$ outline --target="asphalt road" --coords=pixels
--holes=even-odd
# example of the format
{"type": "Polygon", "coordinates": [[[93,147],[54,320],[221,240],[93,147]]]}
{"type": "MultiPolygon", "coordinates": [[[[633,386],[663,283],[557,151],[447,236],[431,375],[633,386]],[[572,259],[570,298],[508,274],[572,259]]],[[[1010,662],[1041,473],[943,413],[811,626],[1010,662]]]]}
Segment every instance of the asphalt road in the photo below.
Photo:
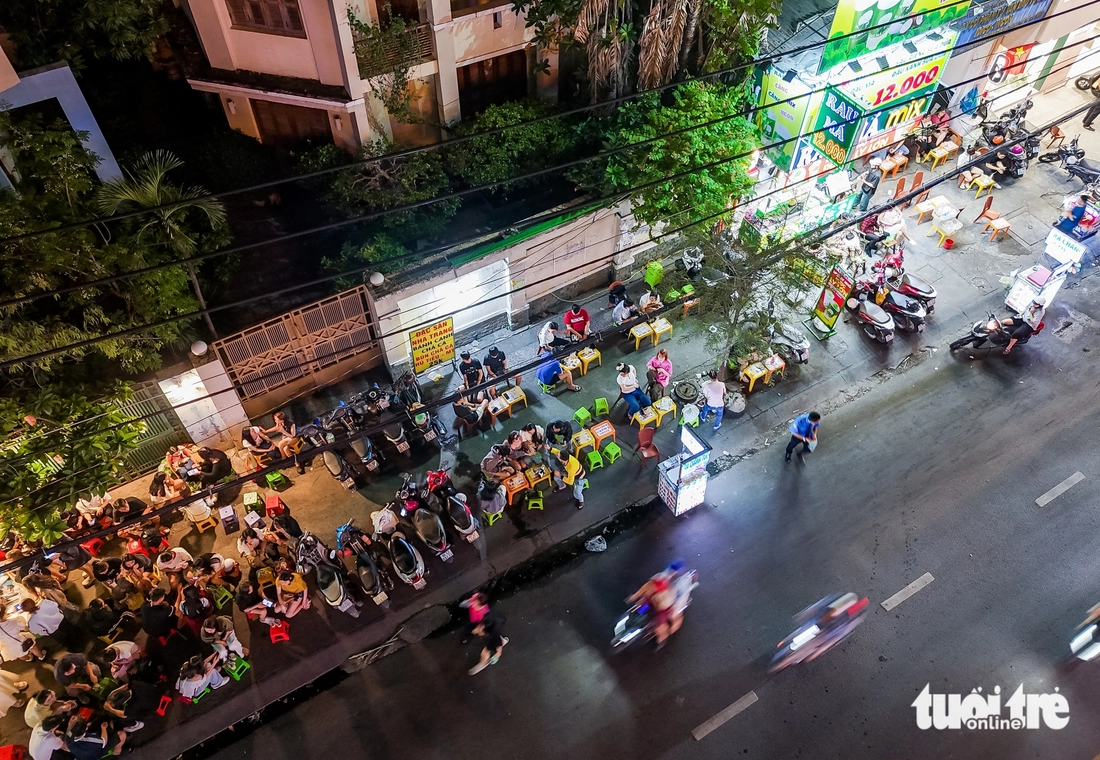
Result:
{"type": "Polygon", "coordinates": [[[1062,664],[1073,627],[1100,597],[1100,564],[1096,559],[1099,401],[1096,392],[1097,323],[1084,314],[1096,296],[1090,283],[1066,292],[1048,315],[1049,330],[1013,357],[978,361],[938,354],[824,418],[819,449],[804,464],[783,465],[781,449],[771,446],[712,480],[708,493],[713,504],[677,520],[659,511],[600,555],[587,555],[495,605],[507,616],[510,642],[500,663],[471,678],[465,673],[477,654],[452,633],[406,648],[323,692],[215,755],[220,760],[302,758],[609,758],[1093,758],[1100,754],[1100,663],[1068,670],[1062,664]],[[933,692],[964,694],[1001,686],[1003,703],[1020,684],[1030,693],[1061,691],[1071,710],[1066,728],[1009,731],[919,730],[911,704],[927,683],[933,692]],[[614,655],[607,645],[624,597],[674,556],[699,570],[701,583],[683,628],[661,653],[644,644],[614,655]],[[851,590],[871,597],[869,618],[844,644],[815,661],[768,677],[763,665],[799,610],[829,592],[851,590]],[[751,691],[759,700],[697,742],[691,731],[751,691]],[[936,579],[888,613],[878,605],[926,572],[936,579]],[[1077,471],[1086,478],[1043,507],[1034,501],[1077,471]]]}

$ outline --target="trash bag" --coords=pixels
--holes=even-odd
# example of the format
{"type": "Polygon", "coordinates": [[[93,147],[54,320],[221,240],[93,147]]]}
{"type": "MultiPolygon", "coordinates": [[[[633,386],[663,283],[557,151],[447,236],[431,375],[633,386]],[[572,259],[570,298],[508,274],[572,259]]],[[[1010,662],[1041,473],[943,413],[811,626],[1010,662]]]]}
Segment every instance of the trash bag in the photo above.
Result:
{"type": "Polygon", "coordinates": [[[596,553],[605,551],[607,549],[607,545],[606,541],[602,535],[598,535],[585,542],[584,546],[588,551],[596,553]]]}

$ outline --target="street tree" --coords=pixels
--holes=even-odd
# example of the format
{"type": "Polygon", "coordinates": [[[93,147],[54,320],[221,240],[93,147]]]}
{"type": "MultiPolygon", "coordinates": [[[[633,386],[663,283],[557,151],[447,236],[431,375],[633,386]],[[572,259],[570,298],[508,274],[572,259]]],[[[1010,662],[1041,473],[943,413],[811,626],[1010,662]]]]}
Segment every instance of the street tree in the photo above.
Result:
{"type": "Polygon", "coordinates": [[[34,383],[9,383],[0,397],[0,533],[16,532],[26,540],[49,545],[56,543],[67,526],[60,514],[73,506],[78,499],[101,495],[120,482],[124,474],[123,456],[137,446],[145,426],[120,406],[132,397],[132,389],[125,384],[103,387],[76,387],[66,390],[54,385],[39,388],[34,383]]]}
{"type": "MultiPolygon", "coordinates": [[[[188,274],[182,266],[136,276],[126,276],[102,285],[81,288],[57,297],[43,297],[27,302],[0,306],[0,358],[10,360],[145,325],[195,310],[197,301],[188,293],[188,274]]],[[[86,151],[80,140],[85,137],[60,121],[45,125],[35,117],[14,118],[0,112],[0,130],[7,135],[6,146],[13,160],[18,191],[0,191],[0,237],[16,236],[98,216],[97,194],[100,186],[94,170],[99,158],[86,151]]],[[[106,225],[100,224],[63,230],[0,244],[0,302],[8,302],[91,280],[117,276],[151,265],[176,260],[179,254],[128,224],[106,225]]],[[[148,328],[139,333],[69,350],[34,362],[35,370],[49,370],[66,361],[96,357],[111,360],[124,372],[136,372],[158,367],[164,345],[183,341],[192,328],[185,321],[148,328]]],[[[14,365],[13,372],[27,371],[27,364],[14,365]]]]}

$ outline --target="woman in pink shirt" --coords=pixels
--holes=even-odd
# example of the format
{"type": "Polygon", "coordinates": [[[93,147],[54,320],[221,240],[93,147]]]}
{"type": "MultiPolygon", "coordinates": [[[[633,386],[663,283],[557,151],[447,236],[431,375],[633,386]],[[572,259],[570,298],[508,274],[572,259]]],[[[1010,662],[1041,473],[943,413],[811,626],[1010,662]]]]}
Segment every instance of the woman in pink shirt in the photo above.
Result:
{"type": "Polygon", "coordinates": [[[664,348],[660,348],[654,357],[647,362],[647,372],[648,384],[646,393],[652,400],[662,397],[670,381],[672,373],[672,365],[664,348]]]}

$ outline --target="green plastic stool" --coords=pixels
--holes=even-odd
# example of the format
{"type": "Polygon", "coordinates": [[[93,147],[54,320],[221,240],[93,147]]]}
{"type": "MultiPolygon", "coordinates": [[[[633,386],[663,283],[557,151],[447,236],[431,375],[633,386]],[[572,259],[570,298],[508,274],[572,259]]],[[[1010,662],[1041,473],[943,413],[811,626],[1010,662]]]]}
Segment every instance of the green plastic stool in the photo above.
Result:
{"type": "Polygon", "coordinates": [[[291,485],[291,481],[284,475],[280,472],[274,471],[266,474],[265,477],[268,487],[278,491],[291,485]]]}
{"type": "Polygon", "coordinates": [[[112,678],[106,676],[101,678],[97,685],[89,692],[101,700],[105,700],[109,693],[119,687],[119,682],[112,678]]]}
{"type": "Polygon", "coordinates": [[[248,492],[244,494],[243,501],[244,507],[249,511],[262,511],[263,508],[259,493],[257,492],[248,492]]]}
{"type": "Polygon", "coordinates": [[[536,490],[537,491],[528,491],[526,498],[527,509],[532,510],[536,509],[540,510],[544,510],[544,502],[542,494],[536,490]]]}
{"type": "Polygon", "coordinates": [[[543,393],[550,394],[556,389],[557,385],[556,383],[551,385],[546,384],[540,381],[537,381],[543,393]]]}
{"type": "Polygon", "coordinates": [[[679,299],[681,295],[677,289],[672,289],[667,292],[665,297],[665,301],[669,303],[673,302],[679,299]]]}
{"type": "Polygon", "coordinates": [[[610,412],[608,402],[605,397],[601,397],[594,400],[594,411],[596,416],[602,415],[606,416],[610,416],[610,412]]]}
{"type": "Polygon", "coordinates": [[[485,518],[487,525],[491,527],[503,514],[503,512],[493,513],[483,512],[483,517],[485,518]]]}
{"type": "Polygon", "coordinates": [[[233,654],[223,668],[235,681],[239,681],[244,673],[251,667],[249,662],[243,658],[233,654]]]}
{"type": "Polygon", "coordinates": [[[588,470],[590,471],[604,467],[604,462],[600,452],[594,450],[587,453],[588,470]]]}
{"type": "Polygon", "coordinates": [[[687,296],[693,294],[695,290],[692,284],[685,284],[681,290],[682,295],[686,297],[687,296]]]}
{"type": "Polygon", "coordinates": [[[646,266],[644,273],[644,281],[651,289],[655,289],[660,284],[663,279],[663,265],[658,261],[651,261],[646,266]]]}
{"type": "Polygon", "coordinates": [[[621,448],[613,441],[611,441],[606,444],[601,453],[605,457],[608,464],[613,464],[622,454],[621,448]]]}
{"type": "Polygon", "coordinates": [[[218,585],[211,585],[213,600],[218,609],[222,609],[228,603],[232,602],[234,597],[233,593],[224,586],[218,585]]]}
{"type": "Polygon", "coordinates": [[[583,427],[592,420],[592,415],[587,408],[582,407],[576,410],[573,416],[573,421],[577,423],[579,426],[583,427]]]}
{"type": "Polygon", "coordinates": [[[698,427],[700,423],[700,414],[698,408],[693,404],[684,404],[684,411],[681,415],[679,422],[680,426],[686,426],[698,427]]]}
{"type": "Polygon", "coordinates": [[[192,704],[196,704],[204,697],[212,691],[211,687],[208,686],[200,693],[194,697],[189,699],[185,698],[181,696],[180,701],[188,702],[192,704]]]}

